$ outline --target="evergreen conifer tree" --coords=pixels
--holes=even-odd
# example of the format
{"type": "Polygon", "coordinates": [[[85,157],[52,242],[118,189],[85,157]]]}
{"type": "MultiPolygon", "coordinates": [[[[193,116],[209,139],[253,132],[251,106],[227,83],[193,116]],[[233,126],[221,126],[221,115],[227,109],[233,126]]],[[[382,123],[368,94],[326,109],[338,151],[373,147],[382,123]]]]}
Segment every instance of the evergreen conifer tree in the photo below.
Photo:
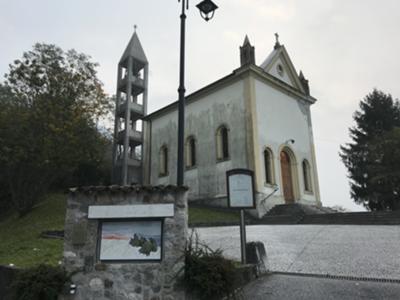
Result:
{"type": "Polygon", "coordinates": [[[340,155],[346,167],[347,167],[350,180],[351,196],[357,203],[362,205],[371,210],[394,210],[400,208],[400,170],[395,166],[399,166],[400,158],[400,149],[398,148],[400,144],[400,106],[398,100],[393,100],[391,95],[375,89],[372,93],[368,94],[360,103],[359,109],[354,113],[354,119],[357,125],[349,129],[352,142],[341,147],[340,155]]]}

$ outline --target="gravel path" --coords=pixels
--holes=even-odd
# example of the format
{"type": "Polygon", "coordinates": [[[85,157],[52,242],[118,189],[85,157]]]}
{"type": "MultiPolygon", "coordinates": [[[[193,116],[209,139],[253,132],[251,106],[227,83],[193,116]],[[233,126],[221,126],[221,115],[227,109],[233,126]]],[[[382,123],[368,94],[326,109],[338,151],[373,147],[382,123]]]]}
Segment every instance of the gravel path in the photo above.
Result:
{"type": "MultiPolygon", "coordinates": [[[[259,225],[255,226],[247,226],[247,241],[262,241],[266,248],[270,270],[284,272],[324,274],[376,278],[383,278],[400,279],[400,226],[365,226],[343,225],[259,225]]],[[[224,250],[224,254],[228,257],[240,260],[240,249],[239,226],[230,227],[197,228],[200,238],[213,248],[220,248],[224,250]]]]}

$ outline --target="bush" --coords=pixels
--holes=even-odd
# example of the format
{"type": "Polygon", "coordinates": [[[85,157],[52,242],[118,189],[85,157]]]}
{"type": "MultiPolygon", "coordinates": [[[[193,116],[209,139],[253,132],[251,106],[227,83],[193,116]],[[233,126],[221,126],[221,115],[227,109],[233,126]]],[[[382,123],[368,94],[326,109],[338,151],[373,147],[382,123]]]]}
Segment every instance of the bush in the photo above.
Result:
{"type": "Polygon", "coordinates": [[[65,284],[69,279],[66,272],[63,268],[44,265],[40,265],[37,267],[31,268],[20,271],[17,275],[12,287],[15,296],[15,300],[56,300],[58,296],[61,292],[65,284]]]}
{"type": "Polygon", "coordinates": [[[220,299],[225,296],[228,296],[234,293],[236,280],[236,270],[234,262],[223,257],[222,254],[222,250],[213,250],[199,241],[198,236],[192,233],[187,243],[185,250],[185,273],[183,279],[183,283],[187,291],[194,294],[201,299],[220,299]]]}

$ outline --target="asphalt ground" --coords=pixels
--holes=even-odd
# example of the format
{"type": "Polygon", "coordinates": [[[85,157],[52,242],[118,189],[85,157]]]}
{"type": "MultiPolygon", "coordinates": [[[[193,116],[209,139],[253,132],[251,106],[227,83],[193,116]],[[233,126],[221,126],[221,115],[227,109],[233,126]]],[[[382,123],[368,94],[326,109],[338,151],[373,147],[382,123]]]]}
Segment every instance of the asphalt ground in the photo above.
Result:
{"type": "MultiPolygon", "coordinates": [[[[247,241],[260,241],[264,243],[266,249],[268,262],[268,269],[272,271],[296,273],[304,273],[328,275],[349,276],[367,278],[400,279],[400,225],[388,226],[378,225],[374,226],[348,225],[254,225],[246,227],[247,241]]],[[[196,228],[201,240],[205,241],[212,249],[221,248],[226,256],[240,261],[240,239],[238,225],[225,227],[196,228]]],[[[396,299],[400,300],[400,296],[396,299]]]]}

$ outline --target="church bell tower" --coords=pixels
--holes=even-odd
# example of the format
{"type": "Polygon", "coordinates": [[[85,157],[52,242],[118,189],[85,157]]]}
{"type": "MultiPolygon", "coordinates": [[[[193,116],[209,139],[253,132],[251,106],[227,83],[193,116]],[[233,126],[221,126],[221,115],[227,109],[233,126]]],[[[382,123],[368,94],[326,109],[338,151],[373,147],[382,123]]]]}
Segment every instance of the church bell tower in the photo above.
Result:
{"type": "Polygon", "coordinates": [[[113,151],[113,160],[112,181],[114,184],[127,185],[134,183],[142,183],[143,130],[142,119],[147,113],[148,77],[148,62],[135,29],[135,31],[130,40],[119,62],[118,69],[114,132],[113,151]]]}

